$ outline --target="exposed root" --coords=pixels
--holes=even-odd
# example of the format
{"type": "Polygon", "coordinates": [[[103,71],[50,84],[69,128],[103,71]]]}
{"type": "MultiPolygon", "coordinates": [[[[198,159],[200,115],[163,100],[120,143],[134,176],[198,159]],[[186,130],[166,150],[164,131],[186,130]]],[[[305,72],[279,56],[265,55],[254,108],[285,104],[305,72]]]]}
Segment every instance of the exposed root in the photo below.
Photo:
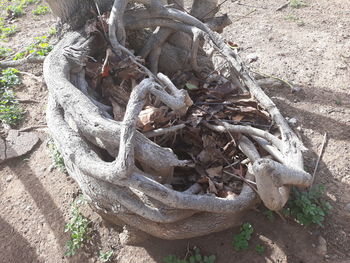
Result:
{"type": "Polygon", "coordinates": [[[28,63],[41,63],[44,61],[45,57],[41,56],[28,56],[28,57],[21,59],[16,60],[2,61],[0,63],[0,68],[15,67],[28,63]]]}
{"type": "MultiPolygon", "coordinates": [[[[84,67],[93,37],[86,37],[76,32],[68,33],[47,58],[44,64],[44,74],[49,90],[48,125],[63,155],[67,168],[97,210],[105,217],[114,222],[131,226],[133,231],[137,229],[160,238],[173,239],[187,238],[219,231],[239,223],[239,218],[244,211],[252,207],[257,201],[256,191],[263,202],[270,210],[279,211],[288,200],[290,186],[294,185],[306,187],[311,183],[311,176],[303,170],[302,151],[306,148],[290,128],[276,106],[258,85],[236,52],[229,48],[214,30],[219,31],[230,22],[227,17],[213,18],[218,0],[206,0],[210,5],[209,10],[204,9],[194,17],[178,9],[165,7],[158,0],[145,0],[131,1],[144,4],[145,8],[134,10],[126,10],[128,0],[115,0],[109,19],[109,40],[114,53],[136,66],[142,77],[133,87],[126,107],[123,122],[113,121],[111,107],[100,102],[96,96],[92,96],[85,75],[84,67]],[[202,123],[206,128],[218,133],[229,133],[233,143],[237,143],[240,150],[250,161],[246,177],[237,176],[245,182],[239,195],[222,197],[202,193],[200,182],[196,182],[186,190],[177,191],[167,184],[173,176],[174,167],[194,167],[192,162],[178,159],[171,149],[161,147],[147,138],[174,133],[182,129],[187,129],[185,123],[155,130],[142,134],[136,130],[138,117],[145,104],[154,98],[168,107],[175,116],[184,116],[193,102],[185,89],[178,89],[166,75],[158,72],[160,58],[165,51],[177,48],[175,38],[182,35],[186,40],[189,35],[193,43],[182,45],[184,50],[182,60],[190,69],[198,72],[202,71],[201,56],[203,43],[209,44],[220,59],[220,68],[216,66],[207,78],[215,78],[215,74],[223,79],[228,80],[243,91],[249,91],[262,108],[269,112],[272,122],[278,127],[281,137],[260,129],[249,126],[234,125],[218,120],[215,125],[202,123]],[[126,30],[136,30],[146,28],[157,28],[138,54],[148,62],[150,69],[126,47],[126,30]],[[260,154],[258,145],[272,155],[271,159],[260,154]],[[106,150],[115,161],[106,161],[102,149],[106,150]],[[199,19],[204,17],[208,19],[205,23],[199,19]]],[[[104,69],[112,52],[107,53],[104,69]]],[[[204,1],[195,1],[195,7],[204,1]]]]}

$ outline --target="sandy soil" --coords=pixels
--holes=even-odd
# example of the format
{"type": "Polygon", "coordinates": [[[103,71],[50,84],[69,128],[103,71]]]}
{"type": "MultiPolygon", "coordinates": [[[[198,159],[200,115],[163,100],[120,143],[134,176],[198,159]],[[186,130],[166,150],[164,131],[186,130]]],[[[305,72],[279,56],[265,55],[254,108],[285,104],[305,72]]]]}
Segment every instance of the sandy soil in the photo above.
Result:
{"type": "MultiPolygon", "coordinates": [[[[304,159],[307,171],[313,171],[324,132],[328,133],[329,139],[315,181],[326,186],[328,200],[334,208],[326,220],[324,228],[311,227],[305,228],[291,221],[285,222],[278,218],[272,223],[261,213],[262,207],[248,213],[244,221],[252,224],[255,229],[250,250],[243,252],[235,252],[231,244],[233,236],[239,229],[232,229],[209,236],[187,240],[165,241],[151,238],[137,247],[119,245],[118,230],[105,223],[87,207],[82,210],[93,222],[94,235],[84,251],[71,258],[64,257],[65,243],[68,239],[68,234],[64,233],[64,226],[70,218],[70,205],[79,190],[77,185],[66,175],[57,169],[53,169],[47,145],[48,134],[43,131],[37,131],[42,141],[30,154],[0,165],[0,252],[0,262],[98,262],[98,252],[114,249],[113,262],[161,262],[166,255],[173,254],[184,257],[188,247],[198,246],[205,255],[216,254],[219,263],[238,262],[350,262],[350,212],[345,211],[345,205],[350,203],[350,84],[350,2],[346,0],[307,0],[308,6],[300,9],[286,8],[280,11],[276,11],[286,0],[252,0],[239,2],[229,1],[222,7],[222,13],[229,13],[233,23],[224,33],[226,39],[236,43],[242,48],[242,58],[252,54],[259,59],[249,64],[252,69],[285,79],[300,87],[299,91],[293,93],[289,88],[273,88],[266,90],[281,109],[284,115],[297,119],[296,129],[309,149],[304,159]],[[320,235],[327,241],[327,256],[320,256],[316,252],[320,235]],[[268,250],[262,255],[258,255],[253,249],[256,244],[264,244],[268,250]]],[[[22,104],[28,113],[21,127],[45,124],[46,86],[24,75],[24,84],[16,90],[20,99],[33,99],[39,102],[22,104]]],[[[29,44],[29,39],[48,32],[55,19],[49,14],[36,21],[29,12],[17,22],[22,31],[3,44],[18,49],[29,44]]],[[[19,69],[41,76],[41,65],[32,66],[24,65],[19,69]]]]}

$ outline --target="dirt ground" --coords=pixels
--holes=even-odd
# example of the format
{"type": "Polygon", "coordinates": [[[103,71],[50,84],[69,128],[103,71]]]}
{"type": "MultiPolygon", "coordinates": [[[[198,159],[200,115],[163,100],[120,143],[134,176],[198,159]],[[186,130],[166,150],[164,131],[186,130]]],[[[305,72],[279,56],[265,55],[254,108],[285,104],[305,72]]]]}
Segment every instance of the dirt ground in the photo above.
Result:
{"type": "MultiPolygon", "coordinates": [[[[98,251],[114,250],[112,262],[134,262],[141,263],[162,262],[165,256],[172,254],[184,258],[188,247],[198,246],[205,255],[216,254],[218,263],[241,262],[350,262],[350,212],[344,208],[350,201],[350,27],[350,2],[346,0],[305,0],[308,6],[297,9],[289,7],[276,11],[286,0],[243,0],[238,1],[227,1],[222,7],[221,12],[229,14],[233,22],[224,32],[225,39],[239,44],[242,58],[253,57],[257,60],[248,64],[253,70],[285,79],[296,85],[299,89],[293,93],[290,88],[270,88],[265,90],[280,108],[284,115],[297,120],[295,128],[309,149],[305,157],[306,171],[313,172],[325,131],[329,138],[316,177],[316,183],[325,185],[328,200],[334,208],[326,220],[324,228],[314,227],[305,228],[289,220],[285,222],[278,217],[272,223],[261,213],[263,206],[248,213],[243,221],[252,223],[255,230],[249,251],[235,252],[231,244],[233,235],[239,232],[237,228],[203,237],[188,240],[166,241],[153,238],[136,247],[119,245],[118,230],[103,221],[86,206],[83,213],[93,221],[94,234],[85,250],[70,258],[64,257],[65,245],[69,235],[63,230],[70,217],[70,205],[80,189],[68,176],[56,169],[52,169],[52,162],[47,144],[48,135],[45,129],[37,132],[42,140],[30,154],[0,165],[0,262],[98,262],[98,251]],[[321,257],[316,252],[320,235],[327,241],[327,254],[321,257]],[[258,255],[254,250],[255,244],[264,244],[268,250],[262,255],[258,255]]],[[[23,76],[24,85],[16,89],[19,99],[31,99],[38,102],[22,104],[27,112],[25,120],[18,128],[45,124],[45,114],[47,90],[44,84],[28,76],[23,76]]],[[[46,35],[55,20],[50,14],[37,19],[29,12],[17,21],[21,31],[3,45],[16,49],[26,46],[34,36],[46,35]]],[[[18,69],[41,76],[41,65],[23,65],[18,69]]]]}

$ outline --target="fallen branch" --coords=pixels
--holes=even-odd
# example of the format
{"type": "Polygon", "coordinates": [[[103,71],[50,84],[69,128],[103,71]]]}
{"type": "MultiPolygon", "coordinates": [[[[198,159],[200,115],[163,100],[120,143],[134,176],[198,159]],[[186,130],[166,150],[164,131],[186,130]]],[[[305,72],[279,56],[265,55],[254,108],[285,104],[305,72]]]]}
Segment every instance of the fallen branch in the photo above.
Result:
{"type": "Polygon", "coordinates": [[[314,170],[309,188],[311,188],[313,184],[315,177],[319,164],[319,163],[322,158],[324,150],[327,140],[327,131],[324,135],[322,144],[320,149],[319,152],[316,164],[314,170]]]}

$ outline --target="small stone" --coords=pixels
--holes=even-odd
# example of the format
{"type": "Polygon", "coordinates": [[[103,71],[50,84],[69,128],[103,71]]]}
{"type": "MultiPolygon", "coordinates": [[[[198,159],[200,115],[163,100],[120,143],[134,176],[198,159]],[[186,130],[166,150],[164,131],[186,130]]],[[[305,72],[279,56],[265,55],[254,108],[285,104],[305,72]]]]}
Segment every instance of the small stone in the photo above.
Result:
{"type": "Polygon", "coordinates": [[[250,63],[254,62],[258,60],[258,55],[254,53],[250,54],[247,56],[247,60],[249,64],[250,63]]]}
{"type": "Polygon", "coordinates": [[[0,163],[6,160],[24,155],[31,151],[34,147],[39,141],[38,137],[35,133],[31,132],[20,132],[17,130],[12,130],[14,129],[10,130],[9,130],[7,138],[4,140],[0,139],[0,163]]]}
{"type": "Polygon", "coordinates": [[[51,172],[54,170],[55,166],[54,164],[51,164],[48,169],[50,173],[51,172]]]}
{"type": "Polygon", "coordinates": [[[288,123],[292,125],[296,125],[297,121],[297,119],[293,117],[294,118],[290,118],[288,121],[288,123]]]}
{"type": "Polygon", "coordinates": [[[326,256],[327,252],[327,243],[325,239],[321,236],[319,236],[318,241],[318,245],[316,249],[316,253],[321,256],[326,256]]]}
{"type": "Polygon", "coordinates": [[[12,181],[13,177],[11,174],[10,177],[9,175],[6,179],[6,183],[7,181],[8,183],[12,181]]]}
{"type": "Polygon", "coordinates": [[[301,91],[301,87],[299,86],[293,85],[291,90],[293,94],[294,93],[297,93],[301,91]]]}

